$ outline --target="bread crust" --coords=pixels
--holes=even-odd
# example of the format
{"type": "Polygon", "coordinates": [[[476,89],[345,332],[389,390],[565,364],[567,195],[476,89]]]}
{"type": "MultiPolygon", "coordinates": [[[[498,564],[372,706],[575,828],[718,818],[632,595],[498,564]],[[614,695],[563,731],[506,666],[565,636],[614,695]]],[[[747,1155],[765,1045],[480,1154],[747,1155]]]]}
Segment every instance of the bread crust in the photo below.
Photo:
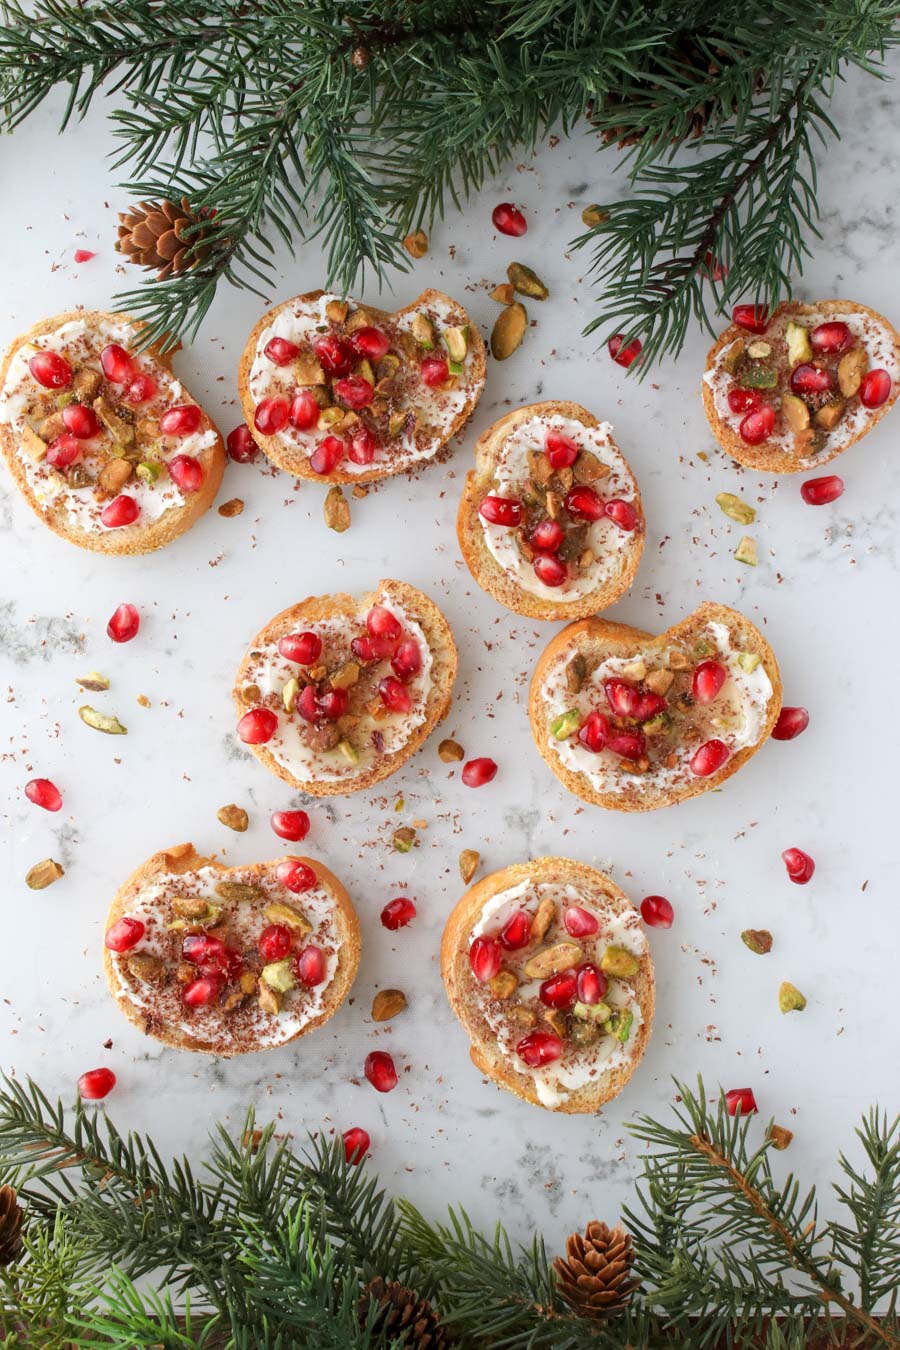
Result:
{"type": "MultiPolygon", "coordinates": [[[[580,404],[563,400],[551,400],[524,406],[509,413],[491,425],[479,438],[474,450],[476,467],[467,474],[457,516],[457,536],[464,560],[478,585],[500,603],[514,612],[533,619],[553,621],[580,619],[609,607],[630,588],[641,559],[646,531],[640,491],[629,464],[628,468],[634,483],[634,505],[639,517],[632,544],[622,555],[622,569],[578,601],[557,602],[529,593],[502,569],[488,549],[479,517],[479,507],[492,477],[497,457],[506,439],[522,424],[532,419],[557,414],[592,429],[600,425],[599,421],[580,404]]],[[[614,441],[615,450],[626,459],[614,441]]]]}
{"type": "Polygon", "coordinates": [[[390,596],[420,624],[432,654],[432,685],[428,696],[426,717],[403,747],[360,774],[333,782],[302,780],[290,773],[263,744],[248,746],[266,768],[290,785],[315,796],[345,795],[366,789],[392,775],[414,754],[449,711],[458,658],[451,628],[437,605],[421,591],[404,582],[388,579],[379,582],[373,590],[358,598],[346,593],[309,597],[280,612],[253,638],[238,671],[233,691],[234,703],[239,716],[248,710],[240,695],[251,663],[251,653],[259,647],[268,645],[308,623],[335,617],[357,615],[360,609],[371,605],[380,592],[390,596]]]}
{"type": "MultiPolygon", "coordinates": [[[[767,447],[767,443],[748,445],[741,438],[736,428],[729,425],[716,410],[713,389],[702,379],[701,387],[705,411],[713,433],[719,443],[733,458],[746,467],[767,472],[786,474],[810,472],[832,461],[868,433],[893,405],[900,393],[900,382],[895,381],[888,399],[880,408],[868,410],[862,429],[841,445],[825,448],[814,456],[814,462],[799,462],[799,457],[776,447],[767,447]]],[[[783,315],[796,316],[802,318],[852,312],[874,319],[892,335],[895,359],[900,366],[900,334],[884,316],[867,306],[852,301],[828,300],[810,304],[799,302],[783,302],[773,311],[771,322],[783,315]]],[[[711,371],[720,352],[740,337],[747,338],[747,331],[732,323],[718,339],[708,353],[705,370],[711,371]]]]}
{"type": "Polygon", "coordinates": [[[255,406],[248,386],[260,336],[282,310],[297,303],[314,304],[326,293],[320,289],[293,297],[267,310],[252,330],[239,362],[238,373],[238,388],[246,424],[265,455],[280,468],[293,475],[320,483],[349,484],[372,482],[420,467],[433,461],[442,447],[463,429],[475,410],[486,376],[486,353],[484,341],[476,325],[462,305],[443,292],[428,287],[410,304],[392,312],[377,308],[367,303],[363,306],[375,321],[387,321],[418,310],[432,302],[452,304],[462,312],[468,325],[471,361],[471,377],[478,389],[434,446],[433,452],[428,456],[414,461],[400,461],[392,467],[376,467],[351,473],[339,469],[327,475],[316,474],[310,467],[307,453],[302,449],[291,450],[280,443],[278,436],[265,436],[255,428],[255,406]]]}
{"type": "Polygon", "coordinates": [[[529,696],[529,716],[533,737],[541,754],[552,770],[570,791],[585,801],[611,810],[632,812],[650,810],[676,804],[720,786],[749,760],[769,737],[781,710],[783,689],[776,658],[768,642],[754,625],[736,610],[711,602],[703,602],[690,616],[656,636],[622,623],[612,623],[600,618],[583,620],[569,625],[553,638],[539,658],[532,678],[529,696]],[[541,690],[550,668],[567,653],[571,655],[587,646],[602,650],[605,656],[626,656],[641,650],[664,647],[710,622],[726,624],[733,638],[738,638],[743,648],[759,655],[773,688],[762,734],[755,746],[746,746],[735,752],[718,772],[706,778],[686,778],[677,792],[655,789],[649,784],[643,797],[623,801],[621,793],[597,791],[584,773],[571,770],[551,748],[548,722],[541,690]]]}
{"type": "MultiPolygon", "coordinates": [[[[184,505],[168,507],[158,519],[148,524],[135,524],[101,532],[86,530],[71,522],[64,508],[49,510],[37,499],[18,454],[18,444],[10,427],[0,422],[0,448],[20,492],[34,512],[54,533],[87,550],[112,555],[124,556],[145,554],[163,548],[190,528],[212,505],[222,481],[226,457],[222,435],[203,407],[202,429],[215,431],[217,441],[197,456],[205,472],[201,490],[186,496],[184,505]]],[[[5,382],[12,359],[21,346],[37,337],[49,334],[68,322],[81,321],[88,323],[125,322],[139,329],[146,328],[145,322],[127,315],[109,312],[73,310],[39,321],[10,344],[0,365],[0,388],[5,382]]],[[[167,372],[172,373],[171,357],[182,347],[180,343],[165,348],[161,343],[153,343],[145,349],[167,372]]]]}
{"type": "MultiPolygon", "coordinates": [[[[286,1045],[318,1028],[331,1018],[347,997],[357,972],[361,950],[361,939],[358,917],[346,889],[330,870],[317,860],[290,854],[309,866],[334,900],[335,919],[341,939],[337,970],[325,996],[323,1011],[280,1045],[286,1045]]],[[[129,903],[134,895],[167,873],[179,875],[207,867],[215,869],[225,878],[233,871],[262,873],[280,859],[230,869],[213,858],[199,855],[191,843],[184,843],[157,852],[139,866],[118,890],[109,907],[104,932],[129,911],[129,903]]],[[[280,1048],[266,1045],[253,1045],[231,1053],[220,1045],[192,1038],[177,1028],[158,1026],[148,1027],[146,1016],[119,985],[111,951],[103,946],[103,964],[108,986],[118,1006],[132,1024],[146,1034],[174,1048],[218,1055],[223,1057],[280,1048]]]]}
{"type": "Polygon", "coordinates": [[[576,1090],[556,1106],[545,1107],[538,1096],[531,1075],[519,1071],[483,1031],[472,994],[468,952],[470,934],[483,909],[494,896],[529,879],[536,882],[573,885],[604,893],[613,912],[637,911],[631,900],[604,873],[571,859],[545,855],[530,862],[514,864],[482,878],[464,894],[447,919],[441,942],[441,971],[450,1005],[472,1043],[470,1055],[476,1067],[495,1083],[533,1105],[568,1114],[595,1113],[622,1091],[643,1057],[650,1036],[655,1005],[655,975],[648,947],[645,951],[638,974],[631,981],[644,1020],[637,1030],[634,1055],[615,1070],[576,1090]]]}

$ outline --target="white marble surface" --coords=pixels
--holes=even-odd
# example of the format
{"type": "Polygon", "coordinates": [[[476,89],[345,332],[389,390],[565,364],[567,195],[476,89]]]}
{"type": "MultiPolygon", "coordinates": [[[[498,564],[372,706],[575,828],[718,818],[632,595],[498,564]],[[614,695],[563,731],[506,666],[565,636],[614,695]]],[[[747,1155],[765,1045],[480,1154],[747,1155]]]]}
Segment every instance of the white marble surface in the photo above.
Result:
{"type": "MultiPolygon", "coordinates": [[[[611,1220],[628,1196],[637,1153],[624,1128],[632,1114],[665,1110],[673,1076],[755,1089],[761,1110],[797,1131],[788,1162],[808,1178],[826,1182],[860,1112],[875,1100],[897,1109],[896,717],[890,704],[900,657],[896,622],[900,412],[836,464],[848,487],[838,504],[817,510],[801,504],[798,478],[778,481],[739,470],[712,445],[697,386],[708,339],[696,331],[681,358],[639,386],[577,334],[590,309],[584,258],[565,254],[584,203],[626,190],[589,138],[572,139],[504,175],[475,203],[434,230],[431,254],[395,286],[399,303],[433,283],[461,297],[486,332],[497,310],[486,294],[514,257],[537,266],[553,292],[519,354],[492,370],[475,421],[451,460],[354,502],[352,530],[338,538],[322,522],[322,491],[260,466],[229,465],[220,498],[244,497],[245,514],[227,521],[214,512],[162,554],[128,561],[84,554],[41,527],[2,473],[0,675],[5,692],[0,760],[4,845],[2,1063],[68,1097],[81,1070],[108,1063],[120,1079],[107,1108],[120,1127],[152,1130],[163,1149],[200,1150],[212,1120],[239,1121],[251,1102],[286,1131],[365,1125],[384,1181],[436,1213],[452,1197],[487,1224],[500,1217],[521,1236],[540,1226],[553,1242],[594,1214],[611,1220]],[[289,1048],[228,1063],[168,1051],[133,1030],[110,1003],[99,965],[106,904],[122,878],[154,849],[188,838],[234,863],[280,853],[267,816],[299,800],[235,744],[229,685],[246,640],[277,610],[314,590],[366,588],[383,574],[403,577],[431,593],[454,624],[461,668],[447,731],[501,766],[494,784],[474,794],[437,759],[435,737],[382,791],[312,804],[311,850],[344,878],[362,915],[365,951],[353,1001],[318,1035],[289,1048]],[[796,743],[767,745],[725,789],[672,810],[630,818],[584,806],[565,792],[532,747],[523,703],[533,660],[554,629],[511,616],[471,584],[453,533],[457,498],[476,434],[506,408],[542,396],[574,398],[610,421],[641,482],[650,534],[636,584],[613,615],[652,629],[677,621],[703,597],[738,606],[764,628],[781,661],[787,702],[810,707],[812,727],[796,743]],[[605,867],[635,898],[661,891],[676,905],[675,928],[650,934],[660,984],[656,1028],[645,1063],[623,1097],[598,1118],[554,1117],[484,1084],[445,1000],[436,962],[442,923],[461,891],[455,859],[463,846],[481,850],[486,870],[553,850],[605,867]],[[78,721],[76,676],[96,667],[114,682],[103,702],[129,725],[128,739],[102,738],[78,721]],[[741,531],[714,504],[721,490],[739,492],[758,505],[759,568],[745,568],[731,557],[741,531]],[[379,1097],[361,1077],[366,1052],[389,1047],[402,1071],[397,1091],[379,1097]],[[511,196],[526,205],[531,230],[520,242],[493,236],[489,210],[511,196]],[[373,990],[387,984],[406,989],[410,1011],[379,1030],[367,1018],[373,990]],[[25,802],[21,788],[32,775],[50,775],[64,792],[64,811],[51,817],[25,802]],[[409,930],[389,935],[377,921],[382,904],[404,890],[416,898],[420,916],[409,930]],[[117,648],[104,634],[109,614],[124,599],[141,608],[140,638],[117,648]],[[788,882],[779,854],[793,844],[814,854],[818,872],[806,889],[788,882]],[[48,853],[62,860],[67,876],[43,894],[25,889],[25,870],[48,853]],[[414,853],[400,857],[389,848],[395,825],[420,817],[429,822],[414,853]],[[793,980],[810,998],[804,1014],[781,1017],[775,999],[781,979],[793,980]],[[217,823],[216,808],[232,800],[247,806],[252,828],[238,837],[217,823]],[[738,938],[744,926],[771,928],[776,948],[766,959],[750,955],[738,938]]],[[[125,277],[112,248],[116,209],[126,201],[104,159],[112,140],[99,112],[60,140],[49,108],[0,146],[6,190],[0,197],[0,342],[44,316],[79,305],[105,307],[125,277]],[[71,258],[78,245],[99,255],[79,268],[71,258]]],[[[797,294],[856,298],[900,318],[894,185],[900,161],[891,87],[853,75],[834,104],[845,138],[821,156],[823,235],[797,294]]],[[[224,291],[179,370],[228,431],[236,421],[234,372],[243,341],[262,306],[251,294],[224,291]]],[[[315,246],[282,257],[273,301],[317,286],[322,276],[315,246]]]]}

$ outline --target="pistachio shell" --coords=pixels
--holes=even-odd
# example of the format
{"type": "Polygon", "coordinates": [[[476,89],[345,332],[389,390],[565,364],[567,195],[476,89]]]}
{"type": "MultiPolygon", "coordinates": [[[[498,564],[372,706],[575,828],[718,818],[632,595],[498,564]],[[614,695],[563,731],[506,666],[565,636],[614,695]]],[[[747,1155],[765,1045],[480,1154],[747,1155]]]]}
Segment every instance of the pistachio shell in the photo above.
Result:
{"type": "Polygon", "coordinates": [[[481,856],[477,850],[465,849],[459,854],[459,870],[463,881],[467,884],[472,878],[479,865],[481,856]]]}
{"type": "Polygon", "coordinates": [[[54,883],[64,875],[64,871],[60,864],[50,857],[32,866],[26,874],[26,885],[33,890],[42,890],[54,883]]]}

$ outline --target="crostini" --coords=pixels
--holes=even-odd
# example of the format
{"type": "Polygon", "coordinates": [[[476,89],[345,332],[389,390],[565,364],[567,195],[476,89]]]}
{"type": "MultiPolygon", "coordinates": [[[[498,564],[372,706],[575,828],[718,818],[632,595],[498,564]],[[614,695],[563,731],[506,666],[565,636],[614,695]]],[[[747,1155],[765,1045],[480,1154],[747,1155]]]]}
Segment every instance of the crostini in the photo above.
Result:
{"type": "Polygon", "coordinates": [[[475,444],[475,469],[468,474],[459,509],[457,531],[462,554],[476,583],[506,607],[529,618],[552,620],[583,618],[613,604],[632,585],[646,537],[641,497],[634,475],[614,440],[610,424],[600,422],[578,403],[551,401],[521,407],[496,421],[475,444]]]}
{"type": "Polygon", "coordinates": [[[153,855],[134,872],[114,897],[106,920],[103,956],[108,985],[121,1010],[140,1031],[176,1048],[228,1056],[277,1047],[317,1029],[337,1011],[352,986],[360,957],[358,918],[345,888],[323,864],[307,857],[290,857],[231,868],[198,854],[192,844],[181,844],[153,855]]]}
{"type": "Polygon", "coordinates": [[[30,506],[53,531],[83,548],[110,554],[141,554],[163,547],[189,528],[212,504],[223,476],[225,453],[219,431],[171,370],[172,351],[154,345],[138,351],[143,323],[125,316],[92,311],[74,311],[41,321],[11,344],[0,367],[0,446],[18,487],[30,506]]]}
{"type": "Polygon", "coordinates": [[[738,461],[750,468],[779,473],[805,472],[829,462],[865,435],[892,408],[900,389],[900,336],[889,322],[875,311],[850,301],[830,300],[807,304],[796,302],[780,304],[771,315],[749,304],[736,307],[732,323],[709,352],[702,388],[706,413],[717,441],[738,461]]]}
{"type": "Polygon", "coordinates": [[[621,1092],[643,1056],[650,1034],[655,998],[654,971],[639,913],[624,893],[603,873],[567,858],[547,857],[511,866],[482,879],[463,896],[447,920],[441,946],[442,973],[450,1004],[471,1041],[471,1059],[488,1078],[531,1103],[564,1113],[592,1113],[621,1092]]]}
{"type": "Polygon", "coordinates": [[[237,735],[269,769],[287,782],[314,795],[344,794],[369,787],[394,773],[413,754],[448,711],[458,658],[451,629],[436,605],[420,591],[402,582],[384,579],[373,592],[360,597],[341,594],[308,598],[276,615],[254,639],[239,669],[233,693],[239,716],[237,735]]]}
{"type": "Polygon", "coordinates": [[[239,365],[238,383],[246,422],[258,444],[275,464],[293,475],[333,483],[369,482],[416,467],[429,460],[465,425],[475,408],[485,383],[486,361],[483,339],[463,307],[440,291],[426,290],[411,305],[392,313],[317,290],[278,304],[261,318],[250,335],[239,365]]]}
{"type": "Polygon", "coordinates": [[[762,634],[738,611],[706,602],[689,617],[659,636],[601,618],[576,621],[554,637],[539,659],[530,685],[529,716],[536,745],[553,771],[572,792],[589,802],[618,811],[644,811],[674,804],[719,786],[745,763],[771,734],[781,708],[782,688],[775,655],[762,634]]]}

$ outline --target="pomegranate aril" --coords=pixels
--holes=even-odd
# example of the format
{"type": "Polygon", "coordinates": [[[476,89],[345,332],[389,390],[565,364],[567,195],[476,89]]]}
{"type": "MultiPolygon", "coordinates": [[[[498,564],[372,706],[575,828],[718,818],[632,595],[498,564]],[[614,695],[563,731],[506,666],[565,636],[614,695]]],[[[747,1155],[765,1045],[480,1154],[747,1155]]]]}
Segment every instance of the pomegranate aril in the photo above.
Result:
{"type": "Polygon", "coordinates": [[[759,408],[747,414],[742,420],[739,426],[739,434],[746,444],[759,444],[768,439],[774,429],[775,419],[774,409],[769,404],[762,404],[759,408]]]}
{"type": "Polygon", "coordinates": [[[317,881],[316,874],[310,866],[296,859],[285,859],[277,865],[275,874],[278,881],[293,893],[302,893],[314,887],[317,881]]]}
{"type": "Polygon", "coordinates": [[[587,962],[578,967],[576,971],[576,993],[578,1001],[590,1005],[595,1005],[603,999],[608,986],[607,977],[593,963],[587,962]]]}
{"type": "Polygon", "coordinates": [[[254,461],[258,457],[259,449],[247,424],[241,424],[231,431],[226,440],[226,444],[229,456],[234,461],[240,463],[246,463],[254,461]]]}
{"type": "Polygon", "coordinates": [[[462,782],[467,786],[476,788],[487,784],[496,776],[498,765],[489,757],[482,757],[469,760],[464,766],[461,775],[462,782]]]}
{"type": "Polygon", "coordinates": [[[100,517],[103,525],[108,528],[119,528],[129,526],[137,520],[140,514],[140,508],[134,498],[126,494],[120,494],[105,506],[100,517]]]}
{"type": "Polygon", "coordinates": [[[153,398],[157,391],[157,382],[153,377],[145,373],[138,373],[130,382],[122,395],[123,399],[129,404],[135,406],[148,401],[153,398]]]}
{"type": "Polygon", "coordinates": [[[197,459],[190,455],[182,454],[173,457],[167,464],[167,469],[172,480],[181,491],[189,493],[199,491],[202,486],[204,477],[202,465],[197,459]]]}
{"type": "Polygon", "coordinates": [[[828,475],[816,479],[808,480],[801,485],[801,497],[805,503],[815,506],[830,504],[839,498],[844,493],[844,482],[838,475],[828,475]]]}
{"type": "Polygon", "coordinates": [[[705,254],[704,263],[709,278],[715,282],[721,281],[727,274],[728,270],[727,266],[714,256],[711,250],[707,250],[705,254]]]}
{"type": "Polygon", "coordinates": [[[117,607],[107,625],[107,633],[110,639],[118,643],[122,643],[132,640],[138,633],[140,626],[140,617],[138,611],[134,605],[124,602],[117,607]]]}
{"type": "Polygon", "coordinates": [[[805,852],[797,848],[789,848],[783,851],[782,856],[789,878],[793,882],[800,885],[808,883],[815,871],[815,864],[813,859],[805,852]]]}
{"type": "Polygon", "coordinates": [[[305,838],[310,828],[310,819],[307,813],[301,810],[277,811],[271,815],[271,825],[274,832],[281,838],[293,842],[298,842],[305,838]]]}
{"type": "Polygon", "coordinates": [[[635,718],[640,722],[648,721],[667,708],[667,702],[663,696],[648,690],[641,692],[635,718]]]}
{"type": "Polygon", "coordinates": [[[551,428],[546,434],[545,443],[545,452],[552,467],[556,470],[570,467],[579,456],[579,448],[571,438],[560,431],[551,428]]]}
{"type": "Polygon", "coordinates": [[[161,417],[159,423],[160,430],[163,435],[182,436],[193,434],[199,429],[202,418],[201,408],[194,404],[185,404],[168,409],[161,417]]]}
{"type": "Polygon", "coordinates": [[[262,959],[266,964],[278,961],[286,957],[291,948],[292,942],[291,930],[284,925],[272,924],[263,929],[259,936],[258,943],[258,948],[262,959]]]}
{"type": "Polygon", "coordinates": [[[373,637],[386,639],[392,641],[399,639],[402,632],[401,624],[393,612],[383,605],[375,605],[368,612],[366,618],[366,628],[373,637]]]}
{"type": "Polygon", "coordinates": [[[879,407],[885,403],[890,395],[892,386],[891,378],[887,371],[881,368],[877,368],[867,372],[863,379],[859,393],[861,403],[866,407],[872,409],[879,407]]]}
{"type": "Polygon", "coordinates": [[[89,439],[97,435],[100,430],[99,420],[93,409],[79,403],[72,403],[63,409],[62,418],[67,431],[79,439],[89,439]]]}
{"type": "Polygon", "coordinates": [[[516,1051],[519,1056],[529,1067],[537,1068],[554,1061],[561,1056],[563,1049],[563,1041],[554,1034],[537,1030],[529,1033],[519,1041],[516,1047],[516,1051]]]}
{"type": "Polygon", "coordinates": [[[527,230],[527,222],[523,212],[511,203],[505,202],[497,205],[492,212],[492,222],[495,228],[501,233],[508,236],[519,237],[525,234],[527,230]]]}
{"type": "Polygon", "coordinates": [[[483,983],[487,983],[496,976],[502,965],[502,949],[496,939],[479,936],[474,939],[469,948],[468,956],[471,969],[477,980],[483,983]]]}
{"type": "Polygon", "coordinates": [[[379,361],[386,355],[390,347],[390,343],[386,334],[378,328],[373,326],[366,326],[355,331],[350,338],[351,345],[357,354],[370,360],[379,361]]]}
{"type": "Polygon", "coordinates": [[[809,712],[803,707],[783,707],[776,722],[771,734],[773,739],[787,741],[794,739],[805,731],[809,724],[809,712]]]}
{"type": "Polygon", "coordinates": [[[599,929],[599,921],[595,916],[581,906],[575,905],[567,905],[564,914],[564,925],[570,936],[578,938],[594,935],[599,929]]]}
{"type": "Polygon", "coordinates": [[[52,812],[58,812],[62,806],[62,797],[57,787],[51,780],[44,778],[35,778],[26,783],[24,791],[28,800],[45,810],[52,812]]]}
{"type": "Polygon", "coordinates": [[[303,984],[309,987],[315,987],[322,983],[326,976],[326,963],[323,951],[318,946],[310,945],[301,951],[295,959],[294,965],[297,977],[303,984]]]}
{"type": "Polygon", "coordinates": [[[640,703],[640,690],[622,680],[616,679],[609,679],[604,682],[604,692],[612,710],[618,717],[631,718],[636,717],[640,703]]]}
{"type": "Polygon", "coordinates": [[[593,711],[587,715],[578,732],[578,741],[587,749],[594,753],[598,753],[605,749],[610,728],[608,721],[600,712],[593,711]]]}
{"type": "Polygon", "coordinates": [[[347,712],[349,705],[349,694],[347,690],[340,688],[329,688],[320,696],[319,705],[321,716],[327,721],[336,721],[347,712]]]}
{"type": "Polygon", "coordinates": [[[344,456],[346,449],[346,443],[336,436],[326,436],[316,447],[309,459],[310,466],[314,473],[321,475],[326,475],[331,473],[337,468],[344,456]]]}
{"type": "Polygon", "coordinates": [[[623,729],[612,727],[608,732],[606,748],[623,758],[630,760],[637,760],[646,752],[646,738],[640,730],[634,729],[623,729]]]}
{"type": "Polygon", "coordinates": [[[333,391],[340,403],[352,409],[357,410],[365,408],[372,402],[374,395],[374,387],[371,382],[360,376],[350,376],[342,379],[335,380],[333,384],[333,391]]]}
{"type": "Polygon", "coordinates": [[[356,1166],[362,1163],[371,1146],[371,1141],[368,1132],[359,1127],[352,1127],[344,1132],[342,1136],[345,1158],[348,1165],[356,1166]]]}
{"type": "Polygon", "coordinates": [[[310,430],[318,424],[321,410],[316,398],[309,391],[303,390],[294,396],[290,406],[289,419],[292,425],[300,430],[310,430]]]}
{"type": "Polygon", "coordinates": [[[517,950],[528,945],[531,939],[531,915],[526,911],[519,908],[508,920],[501,931],[497,940],[507,950],[517,950]]]}
{"type": "Polygon", "coordinates": [[[130,383],[136,373],[133,361],[129,353],[119,344],[110,344],[105,347],[101,353],[100,359],[103,372],[107,379],[114,383],[125,384],[130,383]]]}
{"type": "Polygon", "coordinates": [[[391,658],[397,649],[398,638],[375,637],[367,633],[353,639],[351,643],[351,650],[361,661],[368,663],[391,658]]]}
{"type": "Polygon", "coordinates": [[[314,722],[320,719],[322,715],[319,701],[314,684],[308,684],[302,690],[296,704],[296,710],[304,720],[314,722]]]}
{"type": "Polygon", "coordinates": [[[273,336],[264,348],[264,355],[274,364],[280,367],[287,365],[294,361],[299,354],[300,349],[298,345],[283,337],[273,336]]]}
{"type": "Polygon", "coordinates": [[[58,353],[51,351],[41,351],[34,354],[29,360],[29,369],[32,376],[41,386],[51,389],[61,389],[67,387],[72,378],[72,369],[68,362],[58,353]]]}
{"type": "Polygon", "coordinates": [[[521,523],[522,515],[522,504],[517,499],[501,497],[496,495],[487,495],[482,501],[479,508],[479,513],[488,523],[509,527],[516,527],[521,523]]]}
{"type": "Polygon", "coordinates": [[[96,256],[96,252],[84,249],[76,249],[74,252],[74,260],[76,264],[81,264],[91,260],[96,256]]]}
{"type": "Polygon", "coordinates": [[[82,1100],[90,1101],[104,1099],[116,1085],[116,1076],[112,1071],[106,1068],[99,1068],[85,1072],[78,1078],[78,1093],[82,1100]]]}
{"type": "Polygon", "coordinates": [[[571,1007],[577,999],[577,977],[574,970],[567,970],[548,979],[541,984],[539,991],[540,1000],[547,1006],[565,1009],[571,1007]]]}
{"type": "Polygon", "coordinates": [[[739,387],[734,387],[729,390],[727,397],[729,407],[733,413],[745,413],[759,408],[762,402],[762,397],[758,390],[739,387]]]}
{"type": "Polygon", "coordinates": [[[390,902],[382,909],[380,917],[382,925],[390,931],[395,931],[408,925],[416,915],[416,907],[413,901],[405,897],[398,897],[390,902]]]}
{"type": "Polygon", "coordinates": [[[546,586],[553,588],[563,585],[568,576],[567,564],[553,554],[539,554],[533,561],[533,569],[538,579],[546,586]]]}
{"type": "Polygon", "coordinates": [[[604,503],[593,488],[589,486],[579,486],[570,490],[564,500],[565,508],[571,515],[591,521],[600,520],[604,515],[604,503]]]}
{"type": "Polygon", "coordinates": [[[367,1056],[364,1066],[364,1074],[369,1083],[378,1091],[382,1093],[391,1092],[398,1084],[398,1075],[392,1058],[387,1052],[379,1051],[374,1051],[367,1056]]]}
{"type": "Polygon", "coordinates": [[[412,698],[406,686],[396,677],[392,676],[384,679],[379,683],[378,692],[382,703],[387,710],[393,713],[404,714],[410,712],[412,705],[412,698]]]}
{"type": "Polygon", "coordinates": [[[333,376],[342,376],[347,374],[355,363],[356,355],[352,346],[334,335],[320,337],[313,344],[313,350],[320,364],[325,372],[333,376]]]}
{"type": "Polygon", "coordinates": [[[213,967],[213,974],[217,970],[223,974],[222,968],[226,963],[226,946],[222,940],[208,934],[190,934],[184,938],[181,951],[182,958],[192,964],[203,967],[213,967]]]}
{"type": "Polygon", "coordinates": [[[420,372],[423,383],[429,387],[436,387],[442,385],[449,377],[449,364],[443,357],[427,357],[421,362],[420,372]]]}
{"type": "Polygon", "coordinates": [[[364,465],[372,463],[380,446],[378,439],[370,429],[360,425],[352,432],[348,454],[351,461],[357,464],[364,465]]]}
{"type": "Polygon", "coordinates": [[[561,525],[557,522],[548,518],[540,522],[531,535],[531,542],[534,548],[543,552],[556,553],[563,542],[565,537],[565,533],[561,525]]]}
{"type": "Polygon", "coordinates": [[[609,340],[608,347],[609,353],[614,362],[625,368],[629,367],[639,356],[642,350],[642,342],[636,338],[625,345],[623,334],[616,334],[609,340]]]}
{"type": "Polygon", "coordinates": [[[747,304],[739,304],[732,310],[732,319],[735,324],[749,332],[756,334],[763,334],[768,326],[768,308],[747,304]]]}
{"type": "Polygon", "coordinates": [[[727,746],[719,739],[713,738],[700,746],[693,756],[690,762],[690,770],[695,776],[704,777],[710,776],[722,768],[729,758],[730,753],[727,746]]]}
{"type": "Polygon", "coordinates": [[[752,1088],[731,1089],[725,1093],[725,1101],[729,1116],[735,1116],[740,1108],[741,1116],[745,1116],[757,1113],[758,1109],[752,1088]]]}
{"type": "Polygon", "coordinates": [[[264,398],[256,407],[254,417],[254,424],[257,431],[264,435],[273,435],[279,432],[287,423],[290,412],[290,406],[286,398],[279,396],[264,398]]]}
{"type": "Polygon", "coordinates": [[[641,903],[640,909],[643,920],[648,926],[667,929],[672,927],[674,919],[674,909],[670,902],[663,896],[652,895],[644,898],[641,903]]]}
{"type": "Polygon", "coordinates": [[[817,326],[811,331],[810,338],[811,344],[816,350],[827,353],[837,353],[845,350],[853,345],[854,338],[852,332],[847,324],[841,321],[830,321],[817,326]]]}
{"type": "Polygon", "coordinates": [[[224,974],[216,972],[203,975],[187,984],[184,988],[182,994],[182,1000],[185,1005],[191,1007],[200,1007],[207,1006],[217,1001],[223,990],[226,982],[224,974]]]}
{"type": "Polygon", "coordinates": [[[143,922],[130,916],[124,916],[118,920],[106,931],[104,941],[107,948],[112,951],[120,953],[133,949],[143,938],[145,931],[145,926],[143,922]]]}
{"type": "Polygon", "coordinates": [[[407,639],[400,644],[391,660],[391,666],[397,676],[403,680],[412,679],[421,669],[422,662],[421,653],[418,643],[413,639],[407,639]]]}
{"type": "Polygon", "coordinates": [[[46,462],[56,468],[65,469],[83,460],[83,452],[79,440],[69,432],[63,432],[49,446],[46,456],[46,462]]]}
{"type": "Polygon", "coordinates": [[[306,631],[299,633],[287,635],[278,640],[278,651],[287,660],[307,666],[315,663],[321,655],[322,649],[322,640],[317,634],[311,631],[306,631]]]}
{"type": "Polygon", "coordinates": [[[637,525],[638,519],[635,507],[629,502],[619,499],[606,500],[604,507],[604,514],[610,519],[621,529],[626,532],[633,532],[637,525]]]}
{"type": "Polygon", "coordinates": [[[240,719],[237,726],[237,735],[243,743],[254,745],[267,743],[274,735],[278,726],[278,719],[276,713],[266,708],[258,707],[249,710],[240,719]]]}
{"type": "Polygon", "coordinates": [[[804,363],[796,367],[792,372],[790,378],[790,387],[795,394],[813,394],[826,392],[833,386],[833,377],[829,371],[808,363],[804,363]]]}
{"type": "Polygon", "coordinates": [[[692,695],[696,703],[705,706],[710,705],[718,696],[728,677],[727,669],[719,662],[711,660],[704,660],[694,670],[692,681],[692,695]]]}

